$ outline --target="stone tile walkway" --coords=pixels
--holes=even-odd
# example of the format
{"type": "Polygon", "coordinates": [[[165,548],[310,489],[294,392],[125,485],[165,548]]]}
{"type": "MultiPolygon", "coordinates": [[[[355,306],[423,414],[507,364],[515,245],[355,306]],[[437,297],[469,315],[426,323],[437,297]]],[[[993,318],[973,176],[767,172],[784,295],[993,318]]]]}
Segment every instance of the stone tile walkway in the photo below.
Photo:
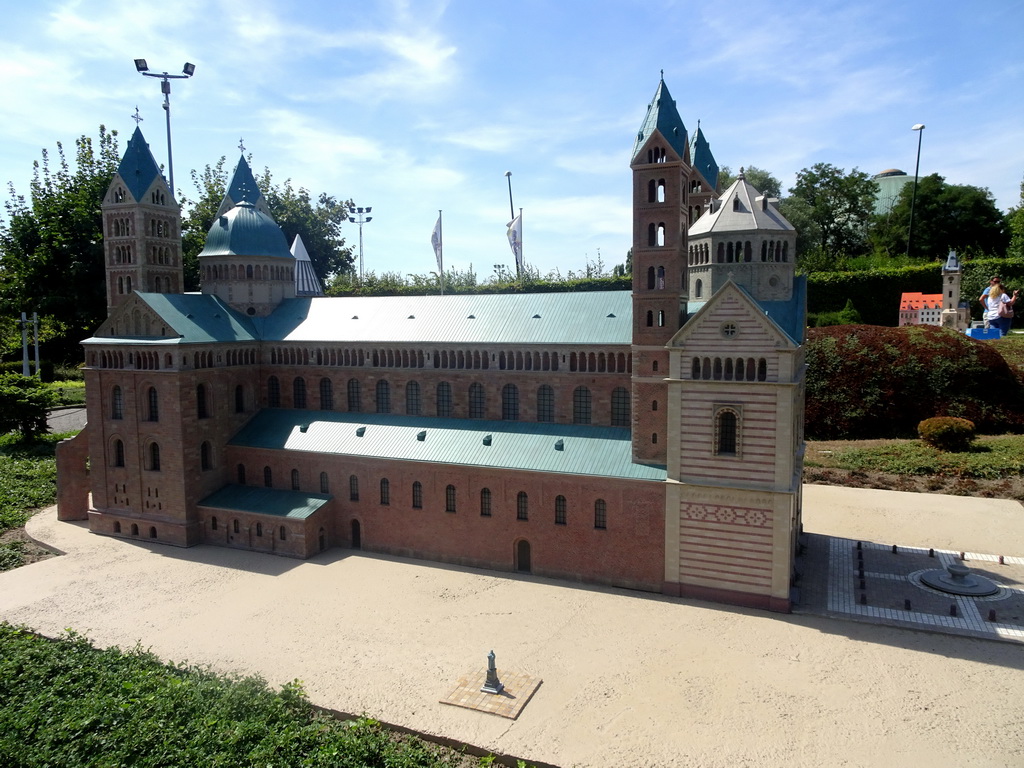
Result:
{"type": "Polygon", "coordinates": [[[520,672],[504,673],[499,671],[499,679],[505,687],[501,694],[484,693],[481,689],[486,679],[486,668],[459,678],[455,687],[446,697],[440,700],[441,703],[471,709],[512,719],[516,719],[542,683],[541,679],[520,672]]]}
{"type": "Polygon", "coordinates": [[[1024,644],[1024,558],[998,555],[925,549],[888,544],[806,533],[802,538],[805,550],[797,565],[801,573],[799,603],[793,611],[865,622],[1024,644]],[[990,579],[1002,588],[991,597],[977,598],[950,595],[923,585],[916,578],[922,571],[944,567],[960,560],[974,572],[990,579]]]}

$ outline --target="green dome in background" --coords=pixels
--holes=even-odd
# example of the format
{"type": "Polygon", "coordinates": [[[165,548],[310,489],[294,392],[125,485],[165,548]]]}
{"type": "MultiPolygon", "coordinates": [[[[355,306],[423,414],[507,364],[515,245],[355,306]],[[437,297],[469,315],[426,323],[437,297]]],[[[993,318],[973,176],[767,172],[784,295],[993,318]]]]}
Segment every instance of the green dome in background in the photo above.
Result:
{"type": "Polygon", "coordinates": [[[280,228],[272,218],[256,209],[252,203],[243,201],[216,219],[208,234],[203,251],[199,254],[199,258],[219,256],[265,256],[283,258],[294,260],[284,235],[280,228]]]}

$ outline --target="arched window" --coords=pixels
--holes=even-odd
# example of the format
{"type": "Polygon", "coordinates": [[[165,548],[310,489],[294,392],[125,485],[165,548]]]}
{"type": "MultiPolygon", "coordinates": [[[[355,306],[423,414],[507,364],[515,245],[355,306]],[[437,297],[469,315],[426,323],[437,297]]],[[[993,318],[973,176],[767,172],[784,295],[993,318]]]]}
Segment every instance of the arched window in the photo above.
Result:
{"type": "Polygon", "coordinates": [[[666,286],[666,282],[665,269],[663,266],[659,266],[657,270],[657,290],[663,290],[666,286]]]}
{"type": "Polygon", "coordinates": [[[246,481],[246,470],[244,464],[239,463],[236,468],[237,483],[241,485],[245,485],[246,481]]]}
{"type": "Polygon", "coordinates": [[[486,415],[486,395],[484,387],[479,382],[474,382],[469,389],[469,417],[483,419],[486,415]]]}
{"type": "Polygon", "coordinates": [[[452,392],[450,383],[446,382],[440,382],[436,388],[436,415],[439,417],[450,418],[452,415],[452,392]]]}
{"type": "Polygon", "coordinates": [[[664,310],[659,310],[658,315],[658,327],[664,327],[665,323],[665,314],[664,310]]]}
{"type": "Polygon", "coordinates": [[[406,413],[409,415],[420,415],[422,410],[421,397],[421,392],[420,383],[413,381],[406,384],[406,413]]]}
{"type": "Polygon", "coordinates": [[[111,399],[111,418],[118,420],[123,419],[123,392],[120,386],[114,386],[112,390],[111,399]]]}
{"type": "Polygon", "coordinates": [[[648,227],[648,247],[655,247],[657,244],[657,232],[656,227],[654,223],[650,223],[648,227]]]}
{"type": "Polygon", "coordinates": [[[256,525],[256,536],[258,537],[262,537],[263,533],[262,528],[262,524],[258,522],[256,525]]]}
{"type": "Polygon", "coordinates": [[[300,474],[298,469],[291,469],[291,488],[294,492],[300,490],[300,474]]]}
{"type": "Polygon", "coordinates": [[[209,417],[209,412],[208,408],[206,386],[203,384],[198,384],[196,388],[197,412],[197,418],[203,419],[209,417]]]}
{"type": "Polygon", "coordinates": [[[573,424],[591,424],[591,395],[590,390],[586,387],[580,386],[575,389],[573,393],[573,424]]]}
{"type": "Polygon", "coordinates": [[[204,441],[201,445],[200,450],[200,462],[202,471],[206,471],[212,469],[212,450],[211,445],[208,441],[204,441]]]}
{"type": "Polygon", "coordinates": [[[267,387],[268,401],[268,406],[272,408],[280,408],[280,384],[278,378],[275,376],[269,376],[267,387]]]}
{"type": "Polygon", "coordinates": [[[611,398],[611,426],[626,427],[630,426],[631,414],[630,393],[628,389],[622,387],[618,387],[613,390],[611,398]]]}
{"type": "Polygon", "coordinates": [[[263,471],[264,481],[264,486],[268,488],[272,488],[273,486],[272,470],[269,466],[265,466],[263,471]]]}
{"type": "Polygon", "coordinates": [[[155,441],[149,445],[147,460],[148,459],[147,469],[153,471],[159,471],[161,467],[160,454],[160,447],[155,441]]]}
{"type": "Polygon", "coordinates": [[[555,500],[555,517],[554,521],[556,525],[567,525],[567,505],[565,497],[561,495],[558,495],[555,500]]]}
{"type": "Polygon", "coordinates": [[[528,520],[528,496],[526,492],[520,491],[517,496],[517,520],[528,520]]]}
{"type": "Polygon", "coordinates": [[[699,357],[694,357],[692,361],[691,379],[696,380],[701,377],[701,365],[699,357]]]}
{"type": "Polygon", "coordinates": [[[238,534],[240,531],[239,521],[237,519],[233,520],[233,533],[238,534]]]}
{"type": "Polygon", "coordinates": [[[603,530],[607,528],[607,506],[605,500],[601,499],[596,499],[595,504],[594,525],[595,529],[603,530]]]}
{"type": "Polygon", "coordinates": [[[390,486],[388,478],[382,478],[380,481],[380,505],[390,505],[390,486]]]}
{"type": "Polygon", "coordinates": [[[451,513],[456,513],[456,489],[454,485],[447,485],[446,490],[446,504],[445,511],[451,513]]]}
{"type": "Polygon", "coordinates": [[[654,323],[654,315],[652,310],[648,310],[646,314],[646,327],[653,327],[654,323]]]}
{"type": "Polygon", "coordinates": [[[512,384],[506,384],[502,389],[502,420],[519,420],[519,398],[517,385],[512,384]]]}
{"type": "Polygon", "coordinates": [[[648,202],[652,202],[652,203],[657,201],[657,189],[655,180],[651,179],[648,183],[648,202]]]}
{"type": "Polygon", "coordinates": [[[491,517],[491,493],[490,489],[485,487],[481,489],[480,500],[480,515],[486,517],[491,517]]]}
{"type": "Polygon", "coordinates": [[[131,529],[131,535],[136,536],[140,535],[139,534],[139,529],[137,524],[132,524],[131,529]]]}
{"type": "Polygon", "coordinates": [[[245,404],[244,387],[238,384],[235,388],[235,413],[243,413],[245,410],[245,404]]]}
{"type": "Polygon", "coordinates": [[[422,485],[419,481],[415,481],[412,486],[412,509],[422,509],[422,485]]]}
{"type": "Polygon", "coordinates": [[[757,376],[757,380],[762,382],[767,380],[767,372],[766,359],[761,357],[758,361],[757,376]]]}
{"type": "Polygon", "coordinates": [[[159,420],[159,411],[158,394],[155,387],[150,387],[147,392],[147,403],[148,407],[147,418],[148,421],[155,422],[159,420]]]}
{"type": "Polygon", "coordinates": [[[320,492],[323,494],[329,494],[329,478],[327,472],[320,472],[320,492]]]}
{"type": "Polygon", "coordinates": [[[349,412],[361,412],[361,389],[359,380],[355,379],[350,379],[347,383],[347,406],[349,412]]]}
{"type": "Polygon", "coordinates": [[[647,288],[651,290],[655,289],[656,283],[656,277],[655,268],[652,266],[648,268],[647,277],[647,288]]]}
{"type": "Polygon", "coordinates": [[[553,422],[555,414],[554,391],[552,387],[548,385],[541,385],[537,391],[537,422],[553,422]]]}
{"type": "Polygon", "coordinates": [[[125,455],[124,444],[120,439],[114,440],[113,450],[112,465],[116,467],[125,467],[125,455]]]}
{"type": "Polygon", "coordinates": [[[390,383],[386,380],[378,380],[375,387],[376,393],[375,399],[376,405],[376,412],[386,414],[391,413],[390,392],[390,383]]]}
{"type": "Polygon", "coordinates": [[[716,415],[715,428],[715,453],[722,455],[736,455],[738,451],[738,415],[736,411],[731,409],[720,409],[716,415]]]}
{"type": "Polygon", "coordinates": [[[350,493],[350,501],[359,501],[359,485],[357,475],[351,475],[349,479],[350,493]]]}
{"type": "Polygon", "coordinates": [[[287,530],[285,526],[280,526],[279,531],[279,539],[282,541],[286,540],[287,536],[287,530]]]}
{"type": "Polygon", "coordinates": [[[703,291],[703,282],[700,278],[695,281],[695,286],[694,290],[695,298],[701,298],[703,291]]]}
{"type": "Polygon", "coordinates": [[[307,393],[305,380],[301,377],[296,377],[293,381],[293,407],[297,409],[305,409],[307,406],[307,393]]]}
{"type": "Polygon", "coordinates": [[[218,521],[216,517],[215,516],[211,518],[211,530],[215,531],[218,530],[218,521]]]}
{"type": "Polygon", "coordinates": [[[333,385],[331,379],[325,377],[320,379],[319,385],[320,401],[320,406],[321,410],[333,410],[333,385]]]}

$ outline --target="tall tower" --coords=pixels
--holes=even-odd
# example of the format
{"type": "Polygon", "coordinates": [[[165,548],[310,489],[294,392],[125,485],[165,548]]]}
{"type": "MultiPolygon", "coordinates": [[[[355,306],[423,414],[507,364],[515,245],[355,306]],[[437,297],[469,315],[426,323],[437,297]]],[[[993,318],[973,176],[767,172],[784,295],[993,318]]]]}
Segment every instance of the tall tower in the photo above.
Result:
{"type": "Polygon", "coordinates": [[[941,326],[951,328],[960,331],[965,331],[969,323],[968,308],[961,308],[961,282],[962,272],[955,251],[950,251],[946,262],[942,270],[943,282],[941,326]]]}
{"type": "Polygon", "coordinates": [[[108,315],[134,291],[165,293],[183,293],[183,271],[181,259],[180,210],[138,126],[131,139],[102,203],[108,315]]]}
{"type": "Polygon", "coordinates": [[[659,84],[636,138],[631,157],[633,176],[633,262],[632,420],[633,460],[640,462],[664,463],[666,459],[663,409],[667,392],[664,379],[668,374],[668,353],[665,346],[685,320],[687,293],[686,276],[687,184],[691,171],[687,132],[663,78],[659,84]]]}
{"type": "Polygon", "coordinates": [[[691,143],[691,152],[693,169],[688,184],[688,222],[691,227],[710,206],[712,200],[718,198],[718,186],[719,168],[698,120],[698,125],[691,143]]]}

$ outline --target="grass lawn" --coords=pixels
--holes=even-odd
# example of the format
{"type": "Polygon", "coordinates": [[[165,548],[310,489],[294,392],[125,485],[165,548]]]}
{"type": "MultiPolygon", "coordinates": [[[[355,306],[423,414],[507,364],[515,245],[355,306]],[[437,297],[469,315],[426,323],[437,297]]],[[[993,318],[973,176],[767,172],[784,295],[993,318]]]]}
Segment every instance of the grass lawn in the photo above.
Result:
{"type": "Polygon", "coordinates": [[[1000,340],[988,342],[1001,354],[1008,364],[1024,375],[1024,333],[1012,333],[1000,340]]]}
{"type": "Polygon", "coordinates": [[[56,406],[72,406],[85,404],[85,382],[80,380],[62,380],[45,384],[46,389],[54,393],[56,397],[56,406]]]}

